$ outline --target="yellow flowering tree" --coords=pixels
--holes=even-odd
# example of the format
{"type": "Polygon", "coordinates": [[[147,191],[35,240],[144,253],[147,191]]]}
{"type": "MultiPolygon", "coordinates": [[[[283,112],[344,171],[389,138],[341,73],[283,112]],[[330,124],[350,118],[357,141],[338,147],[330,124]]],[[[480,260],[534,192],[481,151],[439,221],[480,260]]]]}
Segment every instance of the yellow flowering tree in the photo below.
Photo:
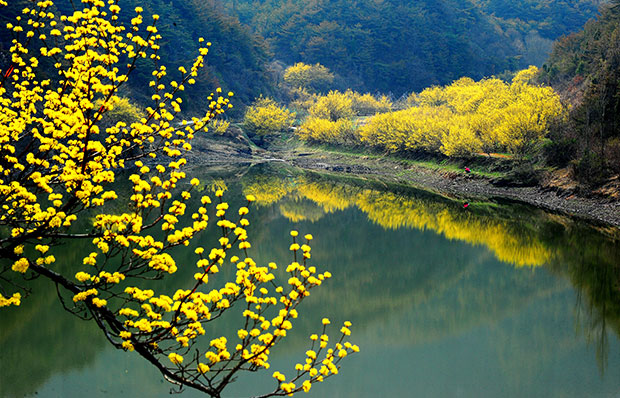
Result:
{"type": "MultiPolygon", "coordinates": [[[[9,65],[3,66],[0,90],[0,255],[4,260],[0,273],[47,278],[56,285],[66,309],[95,322],[114,347],[137,352],[174,384],[194,388],[216,398],[241,372],[268,369],[270,350],[286,337],[298,315],[298,305],[330,275],[307,263],[310,258],[310,234],[301,241],[293,230],[291,249],[293,260],[278,275],[287,275],[282,282],[276,276],[277,264],[259,265],[250,257],[247,216],[253,197],[233,215],[220,190],[215,192],[215,200],[198,194],[199,180],[186,181],[184,153],[191,149],[192,138],[231,105],[220,89],[205,98],[206,113],[189,121],[174,122],[181,109],[180,91],[195,82],[211,43],[203,43],[191,65],[171,72],[160,64],[156,14],[148,25],[139,6],[129,24],[120,23],[118,1],[82,0],[82,8],[69,15],[57,15],[51,1],[42,0],[25,9],[15,24],[6,24],[14,37],[9,65]],[[152,63],[152,102],[140,117],[114,121],[113,112],[129,105],[118,93],[144,59],[152,63]],[[221,237],[213,246],[197,245],[194,264],[176,264],[175,251],[198,241],[207,227],[211,208],[221,237]],[[82,261],[75,264],[59,264],[55,258],[67,242],[79,242],[88,249],[82,261]],[[180,267],[195,267],[194,277],[180,282],[172,292],[156,282],[175,273],[180,267]],[[239,328],[226,337],[213,331],[211,324],[227,313],[238,317],[239,328]],[[39,63],[54,65],[50,79],[42,78],[39,63]],[[129,192],[114,190],[129,184],[129,192]]],[[[338,372],[340,360],[359,349],[344,339],[350,334],[348,321],[340,330],[340,336],[328,348],[327,319],[323,319],[322,334],[311,336],[312,347],[288,377],[279,371],[273,372],[274,388],[260,396],[293,395],[338,372]]],[[[19,305],[28,288],[3,277],[0,281],[0,306],[19,305]]]]}
{"type": "Polygon", "coordinates": [[[289,67],[285,70],[283,78],[285,82],[295,88],[302,88],[315,90],[319,91],[329,86],[334,81],[334,75],[324,66],[318,63],[313,65],[305,64],[300,62],[289,67]]]}
{"type": "Polygon", "coordinates": [[[249,132],[261,136],[278,133],[284,131],[292,125],[295,119],[295,113],[290,111],[284,107],[279,106],[273,99],[260,97],[252,105],[248,107],[244,116],[244,127],[249,132]]]}
{"type": "Polygon", "coordinates": [[[394,112],[378,114],[368,119],[358,132],[362,143],[394,152],[419,150],[438,153],[448,156],[469,156],[483,152],[508,151],[520,158],[532,153],[534,148],[541,143],[553,123],[563,119],[566,113],[559,96],[552,88],[532,84],[531,79],[539,72],[535,66],[517,73],[511,84],[495,78],[484,79],[476,82],[469,78],[462,78],[445,87],[432,87],[408,97],[407,102],[410,108],[394,112]]]}

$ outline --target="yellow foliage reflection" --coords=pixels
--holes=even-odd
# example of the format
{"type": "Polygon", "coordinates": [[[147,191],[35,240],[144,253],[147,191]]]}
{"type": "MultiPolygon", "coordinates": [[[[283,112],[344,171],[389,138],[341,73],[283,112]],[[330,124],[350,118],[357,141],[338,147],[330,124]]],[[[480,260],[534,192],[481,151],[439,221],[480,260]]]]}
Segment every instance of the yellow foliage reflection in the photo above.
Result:
{"type": "Polygon", "coordinates": [[[548,262],[552,257],[552,252],[540,241],[528,234],[521,233],[519,225],[468,209],[463,209],[459,203],[417,198],[413,196],[325,180],[317,180],[304,176],[286,179],[266,176],[259,176],[244,188],[244,193],[256,195],[258,205],[268,206],[277,203],[282,215],[293,222],[318,220],[317,209],[326,214],[347,209],[354,206],[366,214],[371,221],[386,229],[406,228],[433,231],[451,240],[463,241],[473,245],[484,245],[501,261],[518,266],[539,266],[548,262]],[[302,206],[305,200],[316,204],[314,211],[307,206],[302,206]]]}

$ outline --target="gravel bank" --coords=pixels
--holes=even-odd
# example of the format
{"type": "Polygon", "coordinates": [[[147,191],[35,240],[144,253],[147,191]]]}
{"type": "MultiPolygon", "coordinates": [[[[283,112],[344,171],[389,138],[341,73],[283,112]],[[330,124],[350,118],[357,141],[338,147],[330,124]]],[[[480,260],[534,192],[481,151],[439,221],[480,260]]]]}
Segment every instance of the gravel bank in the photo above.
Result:
{"type": "Polygon", "coordinates": [[[491,180],[475,174],[452,173],[404,164],[396,160],[385,158],[371,158],[349,155],[318,152],[290,154],[284,157],[288,162],[300,168],[361,176],[409,184],[433,191],[465,201],[488,200],[510,200],[529,204],[550,211],[565,214],[599,224],[620,227],[620,201],[597,197],[584,197],[568,192],[536,187],[502,187],[492,184],[491,180]]]}
{"type": "Polygon", "coordinates": [[[593,196],[589,197],[579,196],[570,191],[546,189],[539,187],[503,187],[494,185],[491,180],[473,172],[468,174],[431,169],[405,163],[394,158],[345,154],[323,151],[316,149],[299,150],[295,148],[284,150],[269,151],[253,146],[248,146],[247,139],[238,136],[234,139],[224,137],[199,142],[189,157],[192,163],[202,166],[216,166],[273,162],[281,162],[304,169],[339,174],[356,176],[412,185],[465,201],[508,200],[529,204],[550,211],[577,217],[598,225],[620,227],[620,200],[593,196]]]}

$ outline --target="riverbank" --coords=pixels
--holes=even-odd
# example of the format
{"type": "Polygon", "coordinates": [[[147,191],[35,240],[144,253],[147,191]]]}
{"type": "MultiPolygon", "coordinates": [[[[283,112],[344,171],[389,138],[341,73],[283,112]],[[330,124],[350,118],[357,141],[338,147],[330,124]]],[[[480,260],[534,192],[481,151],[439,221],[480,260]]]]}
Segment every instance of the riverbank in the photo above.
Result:
{"type": "Polygon", "coordinates": [[[191,157],[194,161],[204,165],[215,165],[247,163],[282,162],[303,169],[338,175],[347,175],[383,181],[410,185],[466,202],[506,200],[529,204],[545,210],[573,216],[601,226],[612,226],[620,228],[620,200],[617,196],[617,192],[601,191],[585,195],[573,186],[563,183],[561,177],[556,174],[549,176],[537,186],[500,186],[492,173],[473,169],[470,173],[451,167],[443,167],[423,162],[414,162],[392,157],[341,151],[334,151],[323,148],[289,145],[277,145],[275,150],[269,151],[250,145],[242,137],[232,140],[222,137],[214,140],[205,140],[196,145],[191,157]]]}

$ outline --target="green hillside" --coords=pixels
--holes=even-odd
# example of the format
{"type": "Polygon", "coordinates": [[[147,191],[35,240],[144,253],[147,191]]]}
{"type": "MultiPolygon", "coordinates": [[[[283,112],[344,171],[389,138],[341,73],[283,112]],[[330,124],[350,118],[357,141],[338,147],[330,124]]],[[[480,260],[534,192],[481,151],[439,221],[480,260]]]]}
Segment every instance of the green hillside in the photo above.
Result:
{"type": "Polygon", "coordinates": [[[555,87],[572,106],[569,124],[561,126],[551,137],[555,146],[551,154],[553,159],[560,163],[573,162],[577,178],[595,184],[603,180],[607,175],[620,172],[620,1],[614,0],[603,9],[600,17],[587,23],[583,30],[558,40],[548,61],[544,66],[542,79],[555,87]]]}
{"type": "Polygon", "coordinates": [[[290,64],[300,61],[325,65],[341,77],[340,85],[360,90],[390,92],[399,95],[437,84],[446,84],[465,75],[476,79],[537,64],[541,65],[548,55],[553,38],[579,29],[587,20],[595,15],[599,0],[573,2],[561,1],[458,1],[452,0],[407,2],[394,0],[381,1],[361,0],[352,1],[248,0],[224,0],[230,13],[265,37],[272,47],[276,58],[290,64]]]}

